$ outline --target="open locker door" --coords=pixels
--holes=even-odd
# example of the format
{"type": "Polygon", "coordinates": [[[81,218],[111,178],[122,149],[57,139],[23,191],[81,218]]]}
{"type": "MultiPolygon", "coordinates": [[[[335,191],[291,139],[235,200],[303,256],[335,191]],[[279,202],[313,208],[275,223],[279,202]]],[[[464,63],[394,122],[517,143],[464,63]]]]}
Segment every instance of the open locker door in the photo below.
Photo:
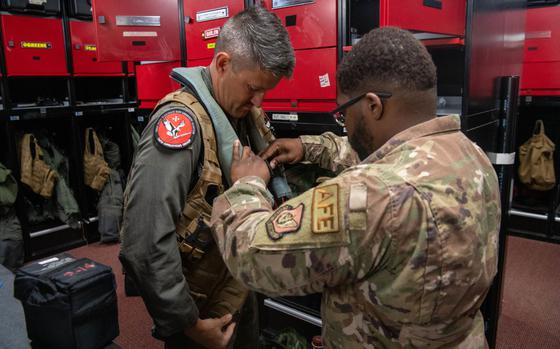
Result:
{"type": "Polygon", "coordinates": [[[175,0],[161,0],[157,1],[145,0],[93,0],[93,17],[97,34],[98,61],[172,61],[181,60],[180,37],[180,25],[179,21],[180,15],[179,2],[175,0]]]}

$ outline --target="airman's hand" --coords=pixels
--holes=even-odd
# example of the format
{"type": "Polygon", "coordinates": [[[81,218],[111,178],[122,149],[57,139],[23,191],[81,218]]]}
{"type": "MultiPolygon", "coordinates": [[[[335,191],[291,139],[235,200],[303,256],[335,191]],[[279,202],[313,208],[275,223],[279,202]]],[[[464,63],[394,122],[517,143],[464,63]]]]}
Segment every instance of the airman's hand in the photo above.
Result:
{"type": "Polygon", "coordinates": [[[274,168],[279,164],[294,164],[302,161],[304,154],[303,145],[300,138],[282,138],[276,140],[270,144],[268,148],[261,152],[259,155],[262,159],[269,161],[271,167],[274,168]]]}
{"type": "Polygon", "coordinates": [[[232,316],[231,314],[227,314],[220,318],[199,319],[193,327],[186,329],[183,333],[198,343],[209,349],[224,349],[230,341],[235,328],[236,323],[230,323],[232,316]],[[227,327],[223,330],[224,326],[228,326],[227,327]]]}
{"type": "Polygon", "coordinates": [[[239,151],[240,143],[237,139],[233,146],[233,152],[231,169],[230,171],[232,184],[234,183],[239,179],[246,176],[259,176],[268,186],[271,176],[268,166],[264,160],[254,154],[249,147],[244,147],[242,155],[240,159],[239,151]]]}

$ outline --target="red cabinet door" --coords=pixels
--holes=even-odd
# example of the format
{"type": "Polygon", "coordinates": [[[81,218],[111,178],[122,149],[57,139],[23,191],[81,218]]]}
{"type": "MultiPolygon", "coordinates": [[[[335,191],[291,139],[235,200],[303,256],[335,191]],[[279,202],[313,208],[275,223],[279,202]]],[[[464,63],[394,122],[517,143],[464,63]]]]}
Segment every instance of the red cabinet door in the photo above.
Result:
{"type": "Polygon", "coordinates": [[[93,0],[93,15],[97,36],[97,54],[99,61],[109,61],[180,60],[181,56],[179,34],[179,8],[177,0],[93,0]]]}
{"type": "Polygon", "coordinates": [[[8,76],[61,76],[68,75],[62,24],[61,19],[13,15],[1,15],[2,31],[5,56],[8,76]]]}
{"type": "Polygon", "coordinates": [[[184,0],[184,12],[187,20],[185,25],[188,66],[194,66],[201,62],[205,62],[213,57],[216,39],[222,26],[228,19],[244,9],[244,0],[217,0],[195,1],[184,0]]]}
{"type": "Polygon", "coordinates": [[[180,62],[177,61],[173,62],[164,62],[136,65],[136,79],[137,83],[138,99],[140,102],[140,108],[146,109],[150,109],[154,108],[159,100],[169,93],[179,88],[179,84],[175,83],[169,76],[172,69],[176,67],[180,67],[180,62]]]}
{"type": "Polygon", "coordinates": [[[525,49],[524,62],[547,62],[560,61],[560,6],[533,8],[527,9],[526,20],[525,49]]]}
{"type": "Polygon", "coordinates": [[[289,33],[294,49],[301,49],[316,48],[336,46],[337,40],[337,1],[333,0],[264,0],[266,8],[277,14],[289,33]]]}
{"type": "Polygon", "coordinates": [[[380,3],[380,26],[396,26],[413,31],[435,33],[456,36],[463,36],[465,31],[466,9],[466,0],[382,0],[380,3]]]}
{"type": "Polygon", "coordinates": [[[108,76],[115,75],[113,76],[124,75],[121,62],[98,62],[97,55],[97,51],[95,27],[94,23],[90,21],[86,21],[70,20],[70,28],[72,47],[72,56],[74,72],[75,76],[100,76],[98,75],[108,76]]]}
{"type": "Polygon", "coordinates": [[[263,104],[264,110],[277,110],[309,112],[322,112],[329,111],[336,106],[336,47],[331,48],[327,48],[304,50],[296,50],[296,65],[292,79],[282,79],[280,83],[272,90],[266,93],[263,104]]]}

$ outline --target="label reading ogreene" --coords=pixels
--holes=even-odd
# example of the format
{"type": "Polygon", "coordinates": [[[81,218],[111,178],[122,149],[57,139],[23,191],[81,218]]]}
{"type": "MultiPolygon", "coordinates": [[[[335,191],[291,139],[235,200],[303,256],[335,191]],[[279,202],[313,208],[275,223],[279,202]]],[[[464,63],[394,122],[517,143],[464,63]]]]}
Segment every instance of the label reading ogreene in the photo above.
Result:
{"type": "Polygon", "coordinates": [[[339,230],[338,195],[338,184],[334,184],[315,189],[313,194],[312,209],[312,229],[313,233],[331,233],[340,231],[339,230]]]}
{"type": "Polygon", "coordinates": [[[50,49],[52,46],[50,42],[38,42],[22,41],[20,44],[21,48],[32,49],[50,49]]]}

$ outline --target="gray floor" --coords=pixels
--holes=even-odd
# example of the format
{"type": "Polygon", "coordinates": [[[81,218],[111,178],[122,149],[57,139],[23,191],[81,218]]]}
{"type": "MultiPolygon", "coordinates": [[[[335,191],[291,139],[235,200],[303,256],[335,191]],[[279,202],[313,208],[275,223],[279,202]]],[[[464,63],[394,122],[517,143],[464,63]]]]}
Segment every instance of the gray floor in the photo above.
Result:
{"type": "Polygon", "coordinates": [[[13,297],[13,283],[14,275],[7,269],[0,264],[0,339],[0,349],[29,349],[30,345],[27,339],[27,335],[23,310],[20,302],[13,297]]]}

